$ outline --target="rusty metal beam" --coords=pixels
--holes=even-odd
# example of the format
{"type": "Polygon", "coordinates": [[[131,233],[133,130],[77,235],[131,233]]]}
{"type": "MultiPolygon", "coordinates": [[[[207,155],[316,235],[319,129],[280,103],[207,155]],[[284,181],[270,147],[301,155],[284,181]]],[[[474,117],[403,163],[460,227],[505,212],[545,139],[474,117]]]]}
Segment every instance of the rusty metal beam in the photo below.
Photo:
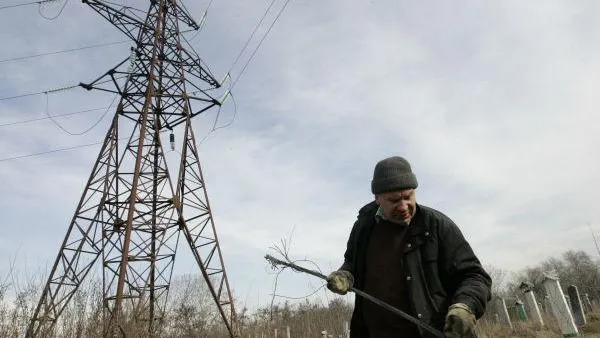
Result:
{"type": "Polygon", "coordinates": [[[152,0],[144,18],[137,18],[128,8],[115,8],[111,3],[95,0],[84,0],[87,4],[134,40],[135,45],[128,61],[123,61],[89,84],[80,84],[87,89],[96,89],[121,95],[118,106],[54,264],[26,333],[27,338],[41,337],[52,331],[73,296],[100,259],[103,283],[104,335],[110,337],[127,333],[127,323],[135,322],[146,327],[151,336],[158,336],[164,317],[169,288],[180,235],[185,239],[206,282],[228,332],[234,337],[236,317],[233,300],[209,203],[191,122],[194,116],[221,104],[203,90],[189,96],[185,87],[215,89],[221,87],[195,55],[183,46],[180,39],[180,22],[197,29],[194,21],[175,0],[152,0]],[[184,128],[177,180],[173,185],[161,140],[161,134],[178,126],[184,128]]]}

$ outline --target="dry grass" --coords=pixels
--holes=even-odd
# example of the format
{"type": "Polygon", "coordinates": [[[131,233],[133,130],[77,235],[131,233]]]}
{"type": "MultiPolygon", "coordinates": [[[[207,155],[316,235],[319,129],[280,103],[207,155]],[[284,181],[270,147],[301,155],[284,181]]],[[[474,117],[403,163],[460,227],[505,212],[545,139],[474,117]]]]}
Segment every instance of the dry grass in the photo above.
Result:
{"type": "MultiPolygon", "coordinates": [[[[513,321],[513,330],[496,324],[492,324],[487,320],[480,321],[478,325],[479,337],[482,338],[562,338],[563,336],[560,331],[557,321],[551,316],[545,315],[543,319],[545,324],[542,330],[536,329],[531,321],[525,322],[513,321]]],[[[585,337],[600,338],[600,308],[595,311],[586,315],[588,322],[586,325],[580,327],[579,330],[585,337]]]]}
{"type": "MultiPolygon", "coordinates": [[[[241,338],[285,338],[287,326],[292,338],[319,338],[324,329],[335,338],[344,337],[344,323],[349,321],[352,308],[340,298],[336,298],[328,304],[324,305],[307,302],[301,302],[294,305],[287,303],[277,304],[272,308],[267,306],[251,314],[242,310],[240,314],[241,338]]],[[[164,323],[160,326],[160,338],[224,338],[228,336],[202,280],[198,275],[174,278],[166,311],[164,323]]],[[[4,284],[0,283],[0,338],[22,338],[38,300],[42,284],[39,277],[22,283],[15,279],[5,279],[4,284]]],[[[57,324],[55,333],[42,338],[102,338],[102,328],[101,285],[97,283],[90,283],[81,288],[57,324]]],[[[544,316],[545,328],[537,331],[531,322],[521,322],[513,320],[513,330],[494,324],[489,315],[478,322],[479,338],[558,338],[562,337],[556,321],[549,315],[544,316]]],[[[600,308],[587,315],[588,323],[580,329],[585,337],[600,338],[600,308]]],[[[129,338],[145,338],[150,336],[146,330],[131,322],[124,326],[129,338]]],[[[238,304],[238,311],[244,307],[238,304]]]]}
{"type": "MultiPolygon", "coordinates": [[[[243,309],[243,304],[237,304],[243,338],[275,338],[275,329],[279,338],[285,337],[287,326],[294,338],[321,337],[321,331],[326,330],[337,338],[343,334],[344,321],[349,320],[351,308],[338,299],[325,306],[307,302],[292,305],[285,303],[259,309],[256,313],[250,314],[243,309]]],[[[153,337],[170,338],[227,338],[228,334],[214,303],[201,276],[181,276],[173,279],[163,322],[157,328],[157,332],[153,337]]],[[[14,278],[0,278],[0,338],[23,338],[38,301],[44,282],[44,278],[14,278]]],[[[95,282],[83,284],[64,311],[51,334],[39,336],[38,338],[101,338],[103,334],[102,284],[95,282]]],[[[125,319],[122,328],[127,334],[127,338],[151,338],[144,324],[125,319]]]]}

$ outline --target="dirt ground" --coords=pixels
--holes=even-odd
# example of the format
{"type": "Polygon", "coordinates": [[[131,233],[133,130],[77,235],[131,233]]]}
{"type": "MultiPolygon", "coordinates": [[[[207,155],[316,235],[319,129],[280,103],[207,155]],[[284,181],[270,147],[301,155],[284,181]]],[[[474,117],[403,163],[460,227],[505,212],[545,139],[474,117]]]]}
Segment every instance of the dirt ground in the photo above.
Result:
{"type": "Polygon", "coordinates": [[[588,323],[580,328],[582,332],[585,337],[598,338],[600,338],[600,315],[598,314],[592,314],[588,316],[587,317],[588,323]]]}

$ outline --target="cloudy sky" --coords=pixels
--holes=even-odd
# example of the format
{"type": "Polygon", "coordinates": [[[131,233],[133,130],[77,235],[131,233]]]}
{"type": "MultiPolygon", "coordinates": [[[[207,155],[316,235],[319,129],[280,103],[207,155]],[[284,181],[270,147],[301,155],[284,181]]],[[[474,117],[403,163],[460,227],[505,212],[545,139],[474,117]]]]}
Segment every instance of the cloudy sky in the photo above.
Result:
{"type": "MultiPolygon", "coordinates": [[[[237,297],[251,307],[268,305],[274,279],[263,257],[282,238],[292,236],[291,258],[310,258],[326,273],[340,265],[347,237],[359,207],[371,200],[370,181],[374,164],[382,158],[397,154],[409,159],[420,182],[418,202],[441,210],[457,222],[484,264],[515,271],[571,248],[596,253],[588,225],[600,233],[600,216],[598,211],[600,159],[597,109],[600,105],[600,46],[599,3],[592,1],[477,1],[422,3],[393,0],[344,0],[316,1],[291,1],[233,90],[237,112],[231,126],[213,132],[200,146],[207,187],[230,281],[237,297]]],[[[7,273],[11,261],[16,260],[18,269],[33,274],[53,262],[100,148],[96,145],[17,159],[13,157],[101,142],[114,111],[99,110],[55,119],[71,134],[80,134],[100,122],[83,135],[70,135],[49,120],[14,124],[26,120],[109,106],[112,95],[76,89],[0,101],[0,276],[7,273]]],[[[129,55],[129,43],[12,61],[6,59],[125,40],[125,36],[83,3],[71,1],[56,19],[63,1],[41,7],[27,6],[0,10],[0,98],[46,91],[95,79],[129,55]]],[[[271,1],[214,0],[203,30],[190,42],[218,79],[225,75],[271,1]]],[[[281,277],[277,293],[293,297],[308,294],[321,284],[314,278],[288,272],[281,277]]],[[[235,78],[284,2],[278,0],[231,74],[235,78]]],[[[196,135],[200,139],[207,135],[216,117],[216,109],[196,119],[196,135]]],[[[175,274],[198,272],[182,244],[175,274]]],[[[217,122],[226,125],[234,116],[233,100],[227,100],[217,122]]],[[[199,22],[208,2],[188,0],[187,6],[199,22]]],[[[128,1],[141,9],[147,1],[128,1]]],[[[22,2],[2,0],[0,7],[22,2]]],[[[326,300],[330,293],[317,294],[326,300]]]]}

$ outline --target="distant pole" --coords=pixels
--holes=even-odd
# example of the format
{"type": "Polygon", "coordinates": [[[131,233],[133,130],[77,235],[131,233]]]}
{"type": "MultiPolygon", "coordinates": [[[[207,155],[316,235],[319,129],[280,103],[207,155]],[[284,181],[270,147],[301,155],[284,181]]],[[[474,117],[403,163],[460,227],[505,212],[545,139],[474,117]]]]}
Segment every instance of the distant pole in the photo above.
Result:
{"type": "Polygon", "coordinates": [[[552,307],[550,298],[547,294],[544,299],[544,308],[546,309],[545,312],[547,314],[552,314],[552,307]]]}
{"type": "Polygon", "coordinates": [[[290,327],[288,326],[286,326],[286,337],[289,338],[290,338],[290,327]]]}
{"type": "Polygon", "coordinates": [[[592,304],[590,300],[589,295],[590,294],[586,293],[585,292],[583,301],[584,303],[586,312],[588,313],[592,312],[592,304]]]}
{"type": "Polygon", "coordinates": [[[596,238],[590,223],[588,223],[588,227],[589,227],[595,244],[597,251],[600,257],[600,246],[596,238]]]}
{"type": "Polygon", "coordinates": [[[570,285],[567,290],[569,295],[571,306],[573,317],[576,325],[579,326],[585,325],[587,323],[585,317],[581,300],[577,287],[574,285],[570,285]]]}
{"type": "Polygon", "coordinates": [[[546,291],[550,298],[550,304],[554,315],[558,322],[561,331],[564,337],[579,337],[579,332],[577,326],[576,326],[569,310],[565,296],[562,291],[558,278],[552,276],[546,275],[543,284],[546,291]]]}
{"type": "Polygon", "coordinates": [[[534,324],[538,330],[541,330],[544,326],[543,318],[539,309],[538,304],[535,298],[535,295],[533,291],[530,291],[525,294],[525,300],[528,305],[530,313],[530,317],[534,323],[534,324]]]}
{"type": "Polygon", "coordinates": [[[539,330],[543,328],[544,324],[536,298],[534,293],[532,289],[533,285],[528,283],[522,283],[520,287],[524,294],[525,303],[528,309],[530,318],[534,323],[535,327],[539,330]]]}
{"type": "Polygon", "coordinates": [[[499,316],[499,318],[501,325],[509,327],[511,330],[513,327],[507,309],[505,300],[502,298],[498,297],[496,300],[496,307],[497,313],[499,316]]]}

